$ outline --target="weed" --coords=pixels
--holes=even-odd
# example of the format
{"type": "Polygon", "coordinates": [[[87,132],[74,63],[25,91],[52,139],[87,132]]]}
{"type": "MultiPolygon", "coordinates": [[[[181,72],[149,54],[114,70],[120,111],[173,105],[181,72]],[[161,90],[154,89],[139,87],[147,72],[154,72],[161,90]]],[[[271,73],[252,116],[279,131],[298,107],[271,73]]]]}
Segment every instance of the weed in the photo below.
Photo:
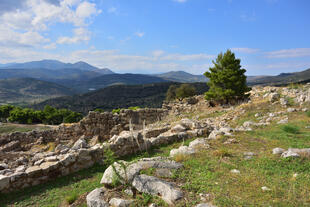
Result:
{"type": "Polygon", "coordinates": [[[181,154],[177,154],[174,156],[174,160],[177,162],[183,162],[187,160],[192,156],[189,155],[181,154]]]}
{"type": "Polygon", "coordinates": [[[151,203],[152,197],[153,199],[152,195],[144,193],[142,193],[143,203],[143,204],[147,205],[150,201],[151,203]]]}
{"type": "Polygon", "coordinates": [[[293,98],[291,97],[287,97],[288,106],[294,106],[295,104],[295,102],[293,98]]]}
{"type": "Polygon", "coordinates": [[[233,155],[231,151],[225,148],[221,148],[219,149],[214,151],[213,154],[215,156],[220,158],[227,157],[232,157],[233,155]]]}
{"type": "Polygon", "coordinates": [[[282,125],[282,130],[288,133],[295,134],[301,133],[300,132],[300,131],[299,127],[298,127],[294,125],[288,124],[283,126],[282,125]]]}
{"type": "Polygon", "coordinates": [[[104,149],[105,161],[106,165],[108,166],[112,164],[116,161],[116,158],[113,151],[108,147],[104,149]]]}
{"type": "Polygon", "coordinates": [[[122,184],[121,183],[121,182],[119,177],[115,172],[112,176],[112,179],[111,186],[114,188],[122,184]]]}
{"type": "Polygon", "coordinates": [[[114,115],[115,113],[119,114],[121,110],[120,108],[116,109],[113,109],[112,112],[114,115]]]}
{"type": "Polygon", "coordinates": [[[302,87],[302,85],[297,83],[290,83],[288,86],[289,89],[297,89],[302,87]]]}
{"type": "Polygon", "coordinates": [[[134,106],[132,107],[128,107],[128,109],[135,111],[141,108],[138,106],[134,106]]]}
{"type": "Polygon", "coordinates": [[[55,150],[55,143],[53,142],[49,142],[48,145],[49,148],[48,149],[49,152],[51,152],[55,150]]]}
{"type": "Polygon", "coordinates": [[[140,174],[143,174],[150,175],[150,176],[154,175],[155,171],[155,168],[150,168],[146,169],[142,170],[141,169],[140,174]]]}
{"type": "Polygon", "coordinates": [[[77,199],[78,198],[78,194],[76,192],[72,192],[70,195],[66,196],[65,201],[66,199],[66,202],[70,205],[74,203],[77,199]]]}

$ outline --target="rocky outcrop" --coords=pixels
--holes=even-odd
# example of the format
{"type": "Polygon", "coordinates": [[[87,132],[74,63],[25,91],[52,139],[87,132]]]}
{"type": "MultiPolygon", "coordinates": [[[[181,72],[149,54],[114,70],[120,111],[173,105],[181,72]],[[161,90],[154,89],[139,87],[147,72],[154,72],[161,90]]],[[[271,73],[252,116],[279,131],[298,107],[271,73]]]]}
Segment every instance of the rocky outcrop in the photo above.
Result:
{"type": "Polygon", "coordinates": [[[104,173],[100,183],[109,186],[112,184],[113,180],[115,177],[119,177],[120,182],[125,183],[130,183],[133,181],[134,177],[138,175],[139,174],[141,170],[150,169],[148,168],[163,169],[178,169],[182,167],[183,165],[174,161],[172,161],[166,158],[159,157],[155,157],[153,158],[145,158],[133,163],[128,163],[124,161],[115,162],[115,163],[107,168],[104,173]]]}
{"type": "Polygon", "coordinates": [[[183,193],[172,184],[155,177],[146,175],[136,175],[132,183],[132,186],[138,190],[139,192],[151,194],[151,195],[160,197],[166,202],[171,205],[173,205],[175,201],[179,200],[183,197],[183,193]]]}
{"type": "Polygon", "coordinates": [[[280,156],[284,158],[291,157],[302,157],[300,156],[309,157],[310,155],[310,148],[305,148],[301,149],[295,148],[290,148],[287,150],[285,150],[281,148],[274,148],[272,151],[273,154],[278,155],[282,155],[280,156]]]}
{"type": "Polygon", "coordinates": [[[164,170],[171,173],[170,170],[175,169],[179,169],[183,167],[183,165],[167,158],[159,157],[155,157],[153,158],[144,158],[139,160],[135,162],[130,163],[123,161],[116,162],[110,166],[106,169],[101,180],[101,184],[103,184],[108,187],[110,187],[116,179],[124,185],[128,185],[142,193],[145,193],[160,197],[169,204],[173,205],[175,201],[179,200],[183,197],[183,193],[173,184],[169,182],[160,179],[156,177],[142,174],[140,174],[142,170],[144,170],[152,168],[158,170],[164,170]]]}

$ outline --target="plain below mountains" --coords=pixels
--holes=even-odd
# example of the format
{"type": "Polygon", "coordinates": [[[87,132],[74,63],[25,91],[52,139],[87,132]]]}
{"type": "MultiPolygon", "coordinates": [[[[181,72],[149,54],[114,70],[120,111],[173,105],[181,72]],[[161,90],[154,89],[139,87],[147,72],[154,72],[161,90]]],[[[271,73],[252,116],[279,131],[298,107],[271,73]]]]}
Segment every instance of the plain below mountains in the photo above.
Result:
{"type": "Polygon", "coordinates": [[[16,78],[14,79],[10,79],[0,80],[0,104],[5,104],[12,103],[10,104],[19,103],[17,104],[26,103],[34,103],[43,101],[47,99],[52,98],[63,96],[73,95],[74,91],[61,85],[49,82],[38,80],[31,78],[16,78]]]}

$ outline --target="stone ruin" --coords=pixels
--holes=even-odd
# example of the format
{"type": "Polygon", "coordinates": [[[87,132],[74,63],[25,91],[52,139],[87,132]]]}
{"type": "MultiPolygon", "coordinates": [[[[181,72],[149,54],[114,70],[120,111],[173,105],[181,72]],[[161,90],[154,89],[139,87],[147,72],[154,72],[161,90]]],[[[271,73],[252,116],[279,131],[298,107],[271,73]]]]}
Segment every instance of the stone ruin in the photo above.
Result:
{"type": "MultiPolygon", "coordinates": [[[[104,142],[108,143],[113,136],[114,138],[124,131],[135,131],[135,135],[129,134],[130,137],[137,136],[140,141],[144,143],[143,139],[152,135],[156,135],[162,133],[165,129],[146,130],[143,136],[141,132],[136,132],[147,126],[162,119],[167,115],[168,111],[163,109],[147,109],[139,109],[135,111],[126,109],[121,110],[119,114],[113,114],[110,112],[98,113],[100,112],[91,112],[78,123],[70,124],[63,124],[54,129],[43,131],[33,131],[24,133],[16,132],[8,134],[4,134],[0,136],[0,192],[6,192],[13,191],[30,186],[36,185],[58,177],[66,175],[91,166],[97,162],[103,162],[105,145],[100,143],[104,142]]],[[[141,146],[137,147],[137,142],[132,143],[122,142],[118,139],[116,144],[111,142],[111,149],[117,151],[121,146],[118,145],[122,144],[127,145],[127,152],[122,151],[122,155],[135,152],[139,149],[142,150],[141,146]]]]}

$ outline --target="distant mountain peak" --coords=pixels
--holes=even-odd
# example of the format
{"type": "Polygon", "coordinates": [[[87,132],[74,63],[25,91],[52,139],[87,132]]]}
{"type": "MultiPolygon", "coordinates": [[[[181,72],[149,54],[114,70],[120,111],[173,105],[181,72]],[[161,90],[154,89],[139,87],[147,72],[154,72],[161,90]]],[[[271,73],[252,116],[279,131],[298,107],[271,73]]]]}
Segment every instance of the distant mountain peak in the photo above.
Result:
{"type": "Polygon", "coordinates": [[[110,74],[115,73],[110,70],[110,69],[105,68],[107,69],[102,70],[96,67],[91,65],[88,63],[83,61],[79,61],[75,63],[65,63],[58,60],[48,59],[43,59],[43,60],[20,63],[8,64],[2,65],[1,69],[46,69],[50,70],[71,69],[78,69],[84,71],[93,71],[98,72],[101,74],[110,74]]]}

